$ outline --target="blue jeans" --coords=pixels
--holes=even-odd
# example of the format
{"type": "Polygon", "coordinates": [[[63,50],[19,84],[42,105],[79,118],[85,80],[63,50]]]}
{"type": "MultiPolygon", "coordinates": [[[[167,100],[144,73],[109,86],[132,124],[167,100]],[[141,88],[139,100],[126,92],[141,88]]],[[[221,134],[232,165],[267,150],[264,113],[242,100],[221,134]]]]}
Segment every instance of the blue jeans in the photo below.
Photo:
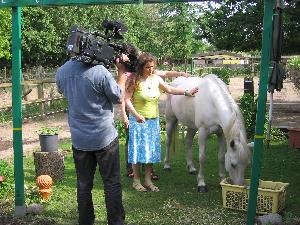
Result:
{"type": "Polygon", "coordinates": [[[76,150],[73,146],[73,155],[77,176],[77,199],[79,215],[79,225],[93,225],[95,218],[92,197],[93,180],[97,164],[99,165],[99,171],[103,181],[106,207],[107,211],[107,220],[109,225],[124,225],[125,214],[122,202],[122,193],[120,179],[119,143],[118,138],[117,138],[103,149],[95,151],[86,151],[76,150]]]}

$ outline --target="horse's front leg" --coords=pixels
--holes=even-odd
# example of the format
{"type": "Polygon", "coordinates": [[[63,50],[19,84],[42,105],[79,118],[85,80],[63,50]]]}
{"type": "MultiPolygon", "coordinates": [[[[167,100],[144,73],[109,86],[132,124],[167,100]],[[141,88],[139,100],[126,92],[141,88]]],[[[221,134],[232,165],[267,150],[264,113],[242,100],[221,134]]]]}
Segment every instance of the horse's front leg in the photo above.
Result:
{"type": "Polygon", "coordinates": [[[196,170],[193,163],[192,154],[192,147],[193,139],[197,131],[198,130],[196,130],[189,128],[187,129],[186,140],[186,148],[187,152],[186,157],[187,166],[188,170],[191,175],[196,175],[196,170]]]}
{"type": "Polygon", "coordinates": [[[166,146],[165,153],[164,166],[164,170],[171,170],[170,159],[170,154],[169,156],[170,150],[171,142],[176,140],[173,140],[172,137],[172,133],[175,132],[175,127],[177,123],[177,119],[175,118],[171,119],[173,120],[168,120],[166,123],[166,146]]]}
{"type": "Polygon", "coordinates": [[[218,154],[219,168],[219,178],[221,182],[225,177],[225,150],[226,142],[225,137],[223,132],[222,131],[219,133],[217,133],[218,144],[219,150],[218,154]]]}
{"type": "Polygon", "coordinates": [[[205,183],[204,174],[204,169],[206,158],[206,154],[205,156],[206,150],[206,141],[208,134],[208,133],[207,129],[203,128],[200,128],[198,131],[198,136],[199,154],[199,164],[198,183],[198,191],[201,192],[206,192],[208,191],[207,187],[205,183]]]}

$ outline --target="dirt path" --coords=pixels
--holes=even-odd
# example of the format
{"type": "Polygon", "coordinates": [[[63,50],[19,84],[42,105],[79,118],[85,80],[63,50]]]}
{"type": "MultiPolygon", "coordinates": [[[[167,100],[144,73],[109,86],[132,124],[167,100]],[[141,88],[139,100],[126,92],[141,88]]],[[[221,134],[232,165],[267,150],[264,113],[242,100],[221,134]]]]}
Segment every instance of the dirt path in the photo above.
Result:
{"type": "MultiPolygon", "coordinates": [[[[39,138],[37,132],[40,127],[44,126],[48,126],[59,127],[61,130],[59,134],[59,139],[61,140],[66,138],[70,138],[70,132],[69,128],[67,124],[67,118],[66,114],[58,114],[55,116],[50,116],[45,119],[41,121],[35,120],[28,121],[23,123],[23,131],[22,135],[23,139],[23,150],[24,154],[30,153],[37,150],[40,150],[39,142],[39,138]]],[[[10,124],[0,125],[0,159],[9,158],[13,156],[13,146],[12,139],[13,135],[12,130],[12,123],[8,123],[10,124]]]]}
{"type": "MultiPolygon", "coordinates": [[[[44,120],[40,119],[30,120],[24,122],[22,127],[23,131],[22,133],[23,143],[23,149],[24,155],[29,154],[35,151],[40,151],[39,138],[37,132],[39,128],[45,126],[52,127],[56,127],[60,128],[60,131],[58,137],[60,141],[65,139],[69,139],[71,136],[69,127],[67,121],[67,113],[61,113],[51,116],[47,116],[44,120]]],[[[5,159],[13,157],[13,143],[12,122],[7,124],[0,124],[0,159],[5,159]]],[[[119,108],[115,106],[115,115],[118,119],[119,115],[119,108]]]]}

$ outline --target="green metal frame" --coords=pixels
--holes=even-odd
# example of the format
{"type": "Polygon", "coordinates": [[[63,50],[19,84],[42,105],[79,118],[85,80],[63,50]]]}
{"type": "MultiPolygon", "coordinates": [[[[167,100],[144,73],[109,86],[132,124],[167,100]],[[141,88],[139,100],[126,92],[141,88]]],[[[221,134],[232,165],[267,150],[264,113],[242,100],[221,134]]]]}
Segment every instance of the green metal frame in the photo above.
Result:
{"type": "Polygon", "coordinates": [[[260,70],[259,93],[256,119],[256,123],[254,141],[254,149],[252,161],[251,180],[249,197],[247,219],[247,225],[253,225],[255,221],[256,207],[258,190],[260,173],[261,162],[263,147],[264,149],[263,140],[265,139],[264,128],[265,116],[266,112],[267,92],[267,82],[269,77],[270,71],[270,57],[272,40],[272,32],[273,8],[276,0],[265,0],[264,9],[263,28],[261,61],[260,70]]]}
{"type": "MultiPolygon", "coordinates": [[[[132,4],[163,3],[190,2],[197,2],[188,0],[1,0],[0,4],[0,8],[8,7],[12,7],[12,78],[12,88],[13,94],[12,98],[13,112],[13,137],[14,159],[15,193],[15,216],[25,216],[24,180],[23,161],[22,130],[22,101],[21,97],[22,93],[21,78],[22,78],[21,53],[21,7],[32,6],[51,6],[74,5],[118,4],[132,4]]],[[[251,183],[247,219],[247,225],[253,225],[256,211],[256,202],[260,173],[260,163],[262,155],[264,134],[264,127],[267,96],[267,82],[270,70],[270,61],[271,41],[272,29],[273,7],[276,0],[264,0],[264,8],[263,31],[261,65],[257,118],[255,139],[254,144],[254,152],[252,162],[251,183]]],[[[191,69],[194,69],[192,64],[191,69]]]]}
{"type": "Polygon", "coordinates": [[[16,208],[15,215],[18,216],[22,216],[25,212],[25,208],[24,204],[25,200],[24,195],[24,182],[23,159],[22,131],[22,92],[21,77],[22,79],[21,60],[21,8],[17,7],[12,7],[12,27],[15,29],[12,29],[12,100],[13,122],[13,138],[14,160],[15,192],[15,204],[16,208]]]}
{"type": "Polygon", "coordinates": [[[1,0],[0,4],[0,8],[5,7],[17,7],[38,6],[56,6],[77,5],[89,5],[108,4],[135,4],[142,3],[146,4],[155,3],[166,3],[187,2],[200,2],[205,0],[1,0]]]}

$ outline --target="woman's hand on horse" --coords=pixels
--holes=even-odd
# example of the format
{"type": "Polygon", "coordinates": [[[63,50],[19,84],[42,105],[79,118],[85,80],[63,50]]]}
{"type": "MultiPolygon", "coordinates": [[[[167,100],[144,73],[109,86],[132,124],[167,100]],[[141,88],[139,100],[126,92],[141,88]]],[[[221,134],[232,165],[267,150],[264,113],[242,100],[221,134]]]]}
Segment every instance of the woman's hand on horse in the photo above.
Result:
{"type": "Polygon", "coordinates": [[[195,95],[198,91],[198,87],[196,87],[192,88],[188,93],[188,96],[193,97],[195,97],[195,95]]]}
{"type": "Polygon", "coordinates": [[[191,74],[186,72],[180,72],[180,76],[186,77],[186,78],[191,76],[191,74]]]}

